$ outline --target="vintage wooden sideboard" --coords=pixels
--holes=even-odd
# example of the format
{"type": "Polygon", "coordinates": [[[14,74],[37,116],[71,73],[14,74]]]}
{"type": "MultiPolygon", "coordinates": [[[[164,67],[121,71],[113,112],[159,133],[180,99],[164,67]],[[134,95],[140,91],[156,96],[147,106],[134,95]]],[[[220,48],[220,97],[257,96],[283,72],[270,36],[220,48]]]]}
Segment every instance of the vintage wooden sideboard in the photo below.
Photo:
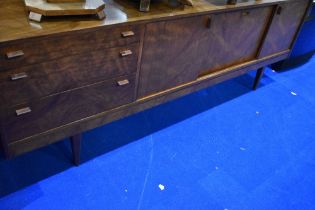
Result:
{"type": "Polygon", "coordinates": [[[182,6],[173,8],[162,2],[152,4],[150,12],[144,13],[137,11],[138,7],[126,0],[106,1],[106,19],[102,20],[92,17],[77,17],[44,19],[39,23],[29,21],[22,0],[1,0],[0,5],[0,122],[1,144],[6,157],[10,158],[61,140],[70,136],[75,164],[79,164],[81,133],[112,121],[220,82],[258,69],[254,87],[255,89],[263,73],[263,67],[288,57],[303,22],[313,0],[256,0],[240,1],[235,5],[226,5],[219,0],[194,0],[194,7],[182,6]]]}

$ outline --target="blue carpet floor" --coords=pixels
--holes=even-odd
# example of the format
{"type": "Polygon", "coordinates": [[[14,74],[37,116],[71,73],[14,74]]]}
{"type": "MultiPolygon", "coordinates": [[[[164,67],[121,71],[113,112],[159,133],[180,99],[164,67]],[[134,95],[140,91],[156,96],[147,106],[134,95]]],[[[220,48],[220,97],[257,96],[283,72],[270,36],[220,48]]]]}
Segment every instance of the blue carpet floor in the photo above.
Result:
{"type": "Polygon", "coordinates": [[[82,154],[83,164],[79,167],[74,167],[70,162],[71,155],[68,141],[64,141],[8,161],[0,159],[0,210],[36,209],[53,210],[73,209],[77,210],[98,209],[140,209],[161,210],[165,209],[184,210],[204,209],[209,210],[315,210],[315,56],[307,63],[289,71],[278,73],[268,69],[257,91],[251,91],[254,72],[209,88],[85,133],[82,154]]]}

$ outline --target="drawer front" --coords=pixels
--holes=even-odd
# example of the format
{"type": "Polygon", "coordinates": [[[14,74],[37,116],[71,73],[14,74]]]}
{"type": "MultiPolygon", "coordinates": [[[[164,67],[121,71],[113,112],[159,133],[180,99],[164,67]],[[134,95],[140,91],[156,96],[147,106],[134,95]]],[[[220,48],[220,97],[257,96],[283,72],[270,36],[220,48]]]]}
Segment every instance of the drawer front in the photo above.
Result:
{"type": "Polygon", "coordinates": [[[120,77],[116,79],[102,82],[89,86],[46,98],[27,104],[20,105],[6,110],[3,116],[3,120],[6,139],[10,142],[18,140],[70,123],[99,113],[131,102],[134,100],[135,83],[135,75],[125,77],[120,77]]]}
{"type": "Polygon", "coordinates": [[[46,37],[42,37],[9,42],[0,45],[0,64],[1,68],[0,71],[15,68],[21,66],[43,62],[71,55],[87,52],[94,50],[127,45],[132,43],[139,42],[141,36],[142,26],[140,25],[134,25],[132,26],[125,26],[103,29],[95,29],[87,31],[80,31],[46,37]]]}
{"type": "Polygon", "coordinates": [[[10,106],[26,102],[32,99],[46,96],[86,85],[124,75],[132,74],[136,72],[139,47],[140,46],[136,43],[126,47],[111,48],[97,51],[86,54],[71,56],[52,61],[24,67],[0,73],[0,92],[2,99],[1,104],[3,105],[10,106]]]}

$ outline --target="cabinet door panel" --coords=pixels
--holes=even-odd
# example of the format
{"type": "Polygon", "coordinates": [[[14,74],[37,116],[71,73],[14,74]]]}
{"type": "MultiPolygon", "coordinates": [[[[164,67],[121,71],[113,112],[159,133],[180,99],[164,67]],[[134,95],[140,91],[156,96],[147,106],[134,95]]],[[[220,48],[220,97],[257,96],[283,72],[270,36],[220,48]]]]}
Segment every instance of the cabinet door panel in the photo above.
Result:
{"type": "Polygon", "coordinates": [[[210,32],[211,40],[209,48],[209,65],[207,70],[201,72],[201,75],[208,74],[237,64],[256,59],[257,54],[267,27],[269,19],[272,13],[272,7],[265,7],[261,8],[251,9],[214,15],[212,16],[213,22],[210,32]]]}
{"type": "Polygon", "coordinates": [[[259,57],[264,57],[270,55],[286,50],[290,49],[291,46],[298,31],[298,29],[301,23],[307,8],[309,0],[291,0],[293,1],[288,1],[280,4],[276,12],[270,28],[268,32],[259,57]]]}
{"type": "Polygon", "coordinates": [[[217,14],[206,15],[189,18],[183,18],[178,20],[159,22],[147,24],[146,28],[142,58],[138,95],[139,98],[143,97],[195,80],[201,75],[206,74],[249,60],[255,59],[263,36],[265,32],[267,24],[272,12],[272,6],[217,14]]]}
{"type": "Polygon", "coordinates": [[[207,17],[203,16],[197,16],[199,17],[188,18],[172,21],[167,21],[147,24],[146,28],[142,58],[139,89],[138,96],[142,97],[194,80],[197,76],[198,70],[204,67],[200,60],[202,54],[204,55],[208,54],[208,47],[206,46],[209,41],[208,30],[206,26],[207,17]]]}

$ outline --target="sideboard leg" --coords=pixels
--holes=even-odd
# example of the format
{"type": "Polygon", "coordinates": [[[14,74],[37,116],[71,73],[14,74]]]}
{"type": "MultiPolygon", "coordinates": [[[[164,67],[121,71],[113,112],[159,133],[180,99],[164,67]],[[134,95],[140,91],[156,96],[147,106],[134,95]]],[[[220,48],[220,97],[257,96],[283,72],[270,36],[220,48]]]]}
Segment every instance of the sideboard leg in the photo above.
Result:
{"type": "Polygon", "coordinates": [[[97,14],[98,18],[101,20],[105,18],[106,17],[105,12],[103,9],[101,12],[100,10],[97,14]]]}
{"type": "Polygon", "coordinates": [[[258,85],[259,85],[261,79],[264,73],[264,67],[260,68],[257,70],[257,71],[253,87],[253,90],[256,90],[258,85]]]}
{"type": "Polygon", "coordinates": [[[70,137],[70,138],[72,150],[73,156],[73,161],[76,166],[79,166],[80,164],[80,158],[81,146],[82,134],[79,134],[75,135],[70,137]]]}

